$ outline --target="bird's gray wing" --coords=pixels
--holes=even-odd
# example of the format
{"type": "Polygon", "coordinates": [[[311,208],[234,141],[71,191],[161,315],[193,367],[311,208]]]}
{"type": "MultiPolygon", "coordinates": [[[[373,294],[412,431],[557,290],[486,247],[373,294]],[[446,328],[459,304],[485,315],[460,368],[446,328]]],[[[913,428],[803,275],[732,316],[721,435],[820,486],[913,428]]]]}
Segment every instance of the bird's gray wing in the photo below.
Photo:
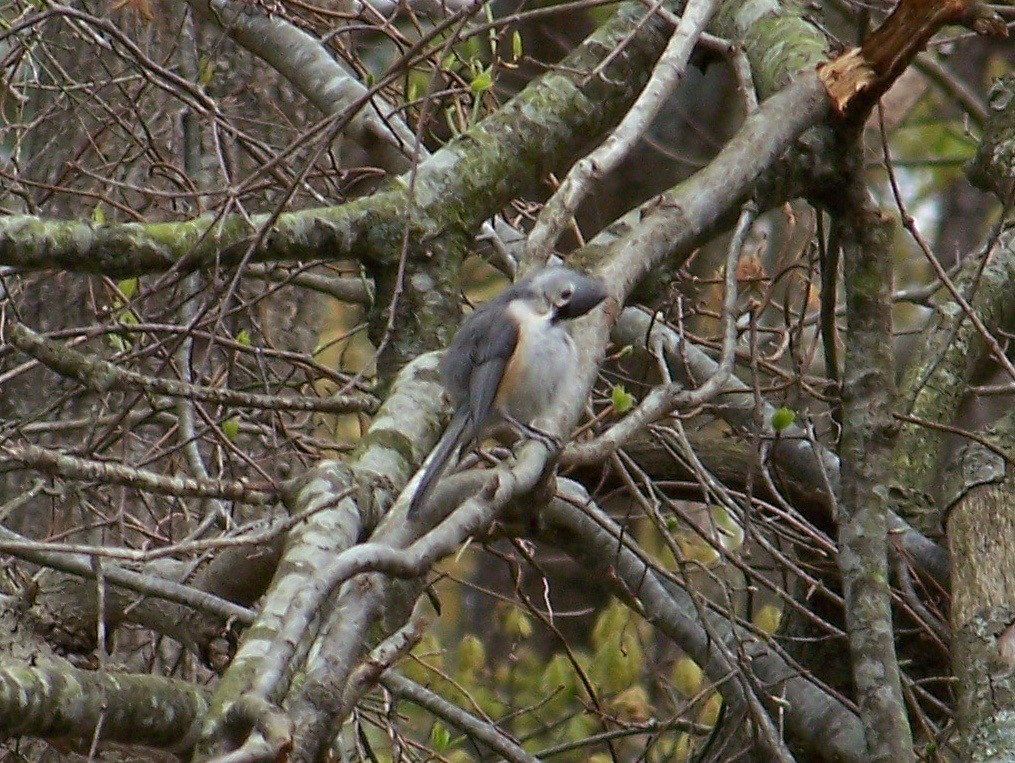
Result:
{"type": "Polygon", "coordinates": [[[495,299],[472,314],[461,327],[442,362],[444,382],[456,406],[451,422],[435,448],[422,467],[423,471],[419,485],[410,503],[407,516],[414,517],[425,502],[456,451],[459,447],[468,445],[477,437],[491,410],[502,378],[518,342],[518,326],[505,314],[505,300],[495,299]]]}
{"type": "Polygon", "coordinates": [[[475,344],[472,349],[472,371],[469,381],[468,403],[473,430],[470,435],[474,438],[480,436],[482,429],[490,414],[507,369],[519,342],[519,328],[516,322],[508,317],[506,311],[499,310],[492,320],[483,321],[487,324],[481,338],[475,344]]]}

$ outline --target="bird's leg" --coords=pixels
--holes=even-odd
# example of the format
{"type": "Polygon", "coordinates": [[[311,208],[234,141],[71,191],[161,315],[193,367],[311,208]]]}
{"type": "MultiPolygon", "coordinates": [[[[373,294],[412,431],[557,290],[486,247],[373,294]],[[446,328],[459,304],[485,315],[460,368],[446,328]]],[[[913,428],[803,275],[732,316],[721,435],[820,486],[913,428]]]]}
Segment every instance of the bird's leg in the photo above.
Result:
{"type": "Polygon", "coordinates": [[[542,443],[549,449],[555,452],[561,451],[564,445],[563,441],[559,438],[545,431],[531,425],[524,423],[507,413],[502,411],[501,414],[505,421],[521,436],[536,440],[542,443]]]}

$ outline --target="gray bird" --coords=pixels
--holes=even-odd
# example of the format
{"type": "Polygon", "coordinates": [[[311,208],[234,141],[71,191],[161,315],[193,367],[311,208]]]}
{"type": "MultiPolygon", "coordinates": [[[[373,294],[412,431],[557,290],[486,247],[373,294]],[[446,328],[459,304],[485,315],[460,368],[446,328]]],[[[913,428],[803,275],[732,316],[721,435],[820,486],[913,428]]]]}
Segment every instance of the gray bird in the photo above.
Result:
{"type": "Polygon", "coordinates": [[[523,436],[546,441],[559,448],[561,444],[538,428],[541,420],[555,409],[563,382],[574,372],[578,353],[564,322],[582,316],[602,302],[608,294],[602,282],[568,268],[556,266],[539,271],[519,281],[474,311],[463,323],[441,361],[442,382],[454,405],[454,414],[444,434],[424,464],[422,476],[409,505],[408,518],[415,517],[457,450],[474,442],[492,428],[504,422],[523,436]]]}

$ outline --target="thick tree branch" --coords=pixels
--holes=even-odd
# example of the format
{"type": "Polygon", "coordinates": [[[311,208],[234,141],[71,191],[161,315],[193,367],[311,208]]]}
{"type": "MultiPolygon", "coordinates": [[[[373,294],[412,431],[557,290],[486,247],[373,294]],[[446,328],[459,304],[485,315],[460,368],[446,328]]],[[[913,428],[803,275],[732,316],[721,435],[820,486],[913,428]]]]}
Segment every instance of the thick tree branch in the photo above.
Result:
{"type": "MultiPolygon", "coordinates": [[[[1015,606],[1015,536],[1012,481],[1015,458],[1015,413],[1010,410],[984,434],[984,438],[1009,454],[1007,460],[979,443],[970,443],[960,449],[945,471],[942,493],[954,579],[950,616],[953,635],[953,668],[958,681],[958,721],[961,733],[961,749],[965,760],[984,761],[995,759],[998,750],[1012,750],[1015,689],[1013,666],[1015,662],[1015,606]]],[[[1010,259],[1015,252],[1015,228],[1011,227],[1001,233],[993,257],[1010,259]]],[[[1010,302],[1010,286],[1015,276],[1006,278],[1010,302]]]]}
{"type": "Polygon", "coordinates": [[[1015,193],[1015,74],[1010,73],[995,80],[988,95],[989,114],[984,134],[978,147],[976,156],[968,167],[970,178],[978,187],[994,192],[1007,207],[1010,217],[1015,193]]]}
{"type": "Polygon", "coordinates": [[[961,21],[969,24],[977,33],[1007,37],[1007,28],[999,15],[978,0],[900,0],[886,20],[866,38],[861,46],[820,67],[819,71],[838,112],[854,125],[862,125],[879,99],[894,83],[929,41],[944,25],[961,21]]]}
{"type": "Polygon", "coordinates": [[[197,736],[207,708],[206,690],[192,683],[150,675],[135,675],[78,670],[67,664],[46,664],[31,666],[0,666],[0,713],[4,718],[4,735],[28,735],[75,743],[92,738],[97,725],[101,725],[101,740],[138,744],[184,753],[190,748],[197,736]]]}
{"type": "MultiPolygon", "coordinates": [[[[950,422],[954,420],[974,378],[981,374],[991,359],[990,347],[984,340],[984,330],[991,335],[998,335],[1015,325],[1015,302],[1011,298],[1011,286],[1015,281],[1015,247],[1001,243],[1010,240],[1010,234],[988,241],[983,254],[966,259],[953,285],[962,296],[969,310],[952,298],[941,300],[922,332],[917,352],[907,367],[900,384],[899,407],[902,413],[923,421],[950,422]],[[977,316],[977,322],[970,320],[970,312],[977,316]]],[[[894,473],[893,488],[900,498],[900,509],[923,532],[936,535],[941,532],[943,506],[928,512],[940,475],[940,464],[948,432],[908,422],[903,424],[893,453],[894,473]]]]}
{"type": "Polygon", "coordinates": [[[841,475],[838,506],[839,554],[854,679],[870,760],[899,763],[915,760],[895,649],[887,557],[889,457],[896,429],[891,415],[894,393],[891,301],[894,265],[890,221],[868,200],[866,189],[855,179],[835,217],[843,252],[847,323],[842,394],[841,475]]]}
{"type": "Polygon", "coordinates": [[[208,216],[176,223],[106,225],[78,221],[58,222],[27,216],[0,217],[0,264],[29,270],[51,268],[121,277],[176,269],[196,269],[249,261],[325,259],[354,259],[381,266],[398,264],[407,225],[414,256],[425,257],[430,241],[452,234],[470,238],[483,222],[504,208],[531,180],[574,156],[576,135],[597,135],[616,122],[637,96],[665,42],[661,18],[641,23],[646,11],[637,3],[623,6],[615,18],[563,60],[558,69],[532,83],[501,109],[422,163],[412,177],[403,177],[386,191],[336,207],[310,209],[278,215],[266,235],[257,235],[272,215],[232,216],[220,219],[208,216]],[[594,77],[586,77],[621,43],[624,54],[609,57],[607,66],[594,77]]]}
{"type": "MultiPolygon", "coordinates": [[[[254,626],[246,634],[238,652],[217,687],[209,714],[206,736],[198,751],[207,756],[216,749],[218,722],[229,706],[256,685],[262,686],[256,694],[272,701],[280,700],[322,626],[319,610],[311,613],[311,621],[296,637],[292,649],[282,654],[272,646],[291,621],[290,604],[319,589],[318,572],[377,525],[382,511],[393,500],[392,487],[404,483],[437,435],[440,422],[436,421],[441,394],[435,372],[436,360],[432,355],[421,357],[403,370],[360,444],[354,459],[348,465],[331,461],[323,462],[287,485],[286,501],[294,515],[310,512],[308,521],[290,533],[285,551],[254,626]],[[355,496],[349,496],[349,488],[355,488],[355,496]]],[[[365,643],[365,634],[360,634],[349,647],[358,658],[365,643]]]]}
{"type": "MultiPolygon", "coordinates": [[[[1015,711],[1015,646],[1015,526],[1012,496],[1012,470],[1009,463],[975,443],[962,450],[949,470],[949,499],[956,498],[948,516],[948,537],[953,563],[955,585],[950,613],[953,635],[953,667],[959,683],[958,719],[964,760],[985,761],[996,759],[997,751],[1011,749],[1014,729],[1011,720],[1015,711]]],[[[999,425],[1010,441],[1012,435],[1013,415],[1009,414],[999,425]]]]}

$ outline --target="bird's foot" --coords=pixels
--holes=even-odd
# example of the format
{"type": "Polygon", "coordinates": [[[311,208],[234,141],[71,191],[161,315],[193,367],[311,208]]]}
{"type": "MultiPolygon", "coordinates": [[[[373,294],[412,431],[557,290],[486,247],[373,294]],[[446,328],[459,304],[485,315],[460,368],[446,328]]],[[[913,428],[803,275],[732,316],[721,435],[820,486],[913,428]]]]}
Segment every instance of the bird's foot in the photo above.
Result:
{"type": "Polygon", "coordinates": [[[507,421],[517,432],[520,436],[535,440],[540,442],[555,454],[563,449],[564,443],[562,439],[539,428],[529,424],[526,424],[514,418],[505,417],[507,421]]]}

